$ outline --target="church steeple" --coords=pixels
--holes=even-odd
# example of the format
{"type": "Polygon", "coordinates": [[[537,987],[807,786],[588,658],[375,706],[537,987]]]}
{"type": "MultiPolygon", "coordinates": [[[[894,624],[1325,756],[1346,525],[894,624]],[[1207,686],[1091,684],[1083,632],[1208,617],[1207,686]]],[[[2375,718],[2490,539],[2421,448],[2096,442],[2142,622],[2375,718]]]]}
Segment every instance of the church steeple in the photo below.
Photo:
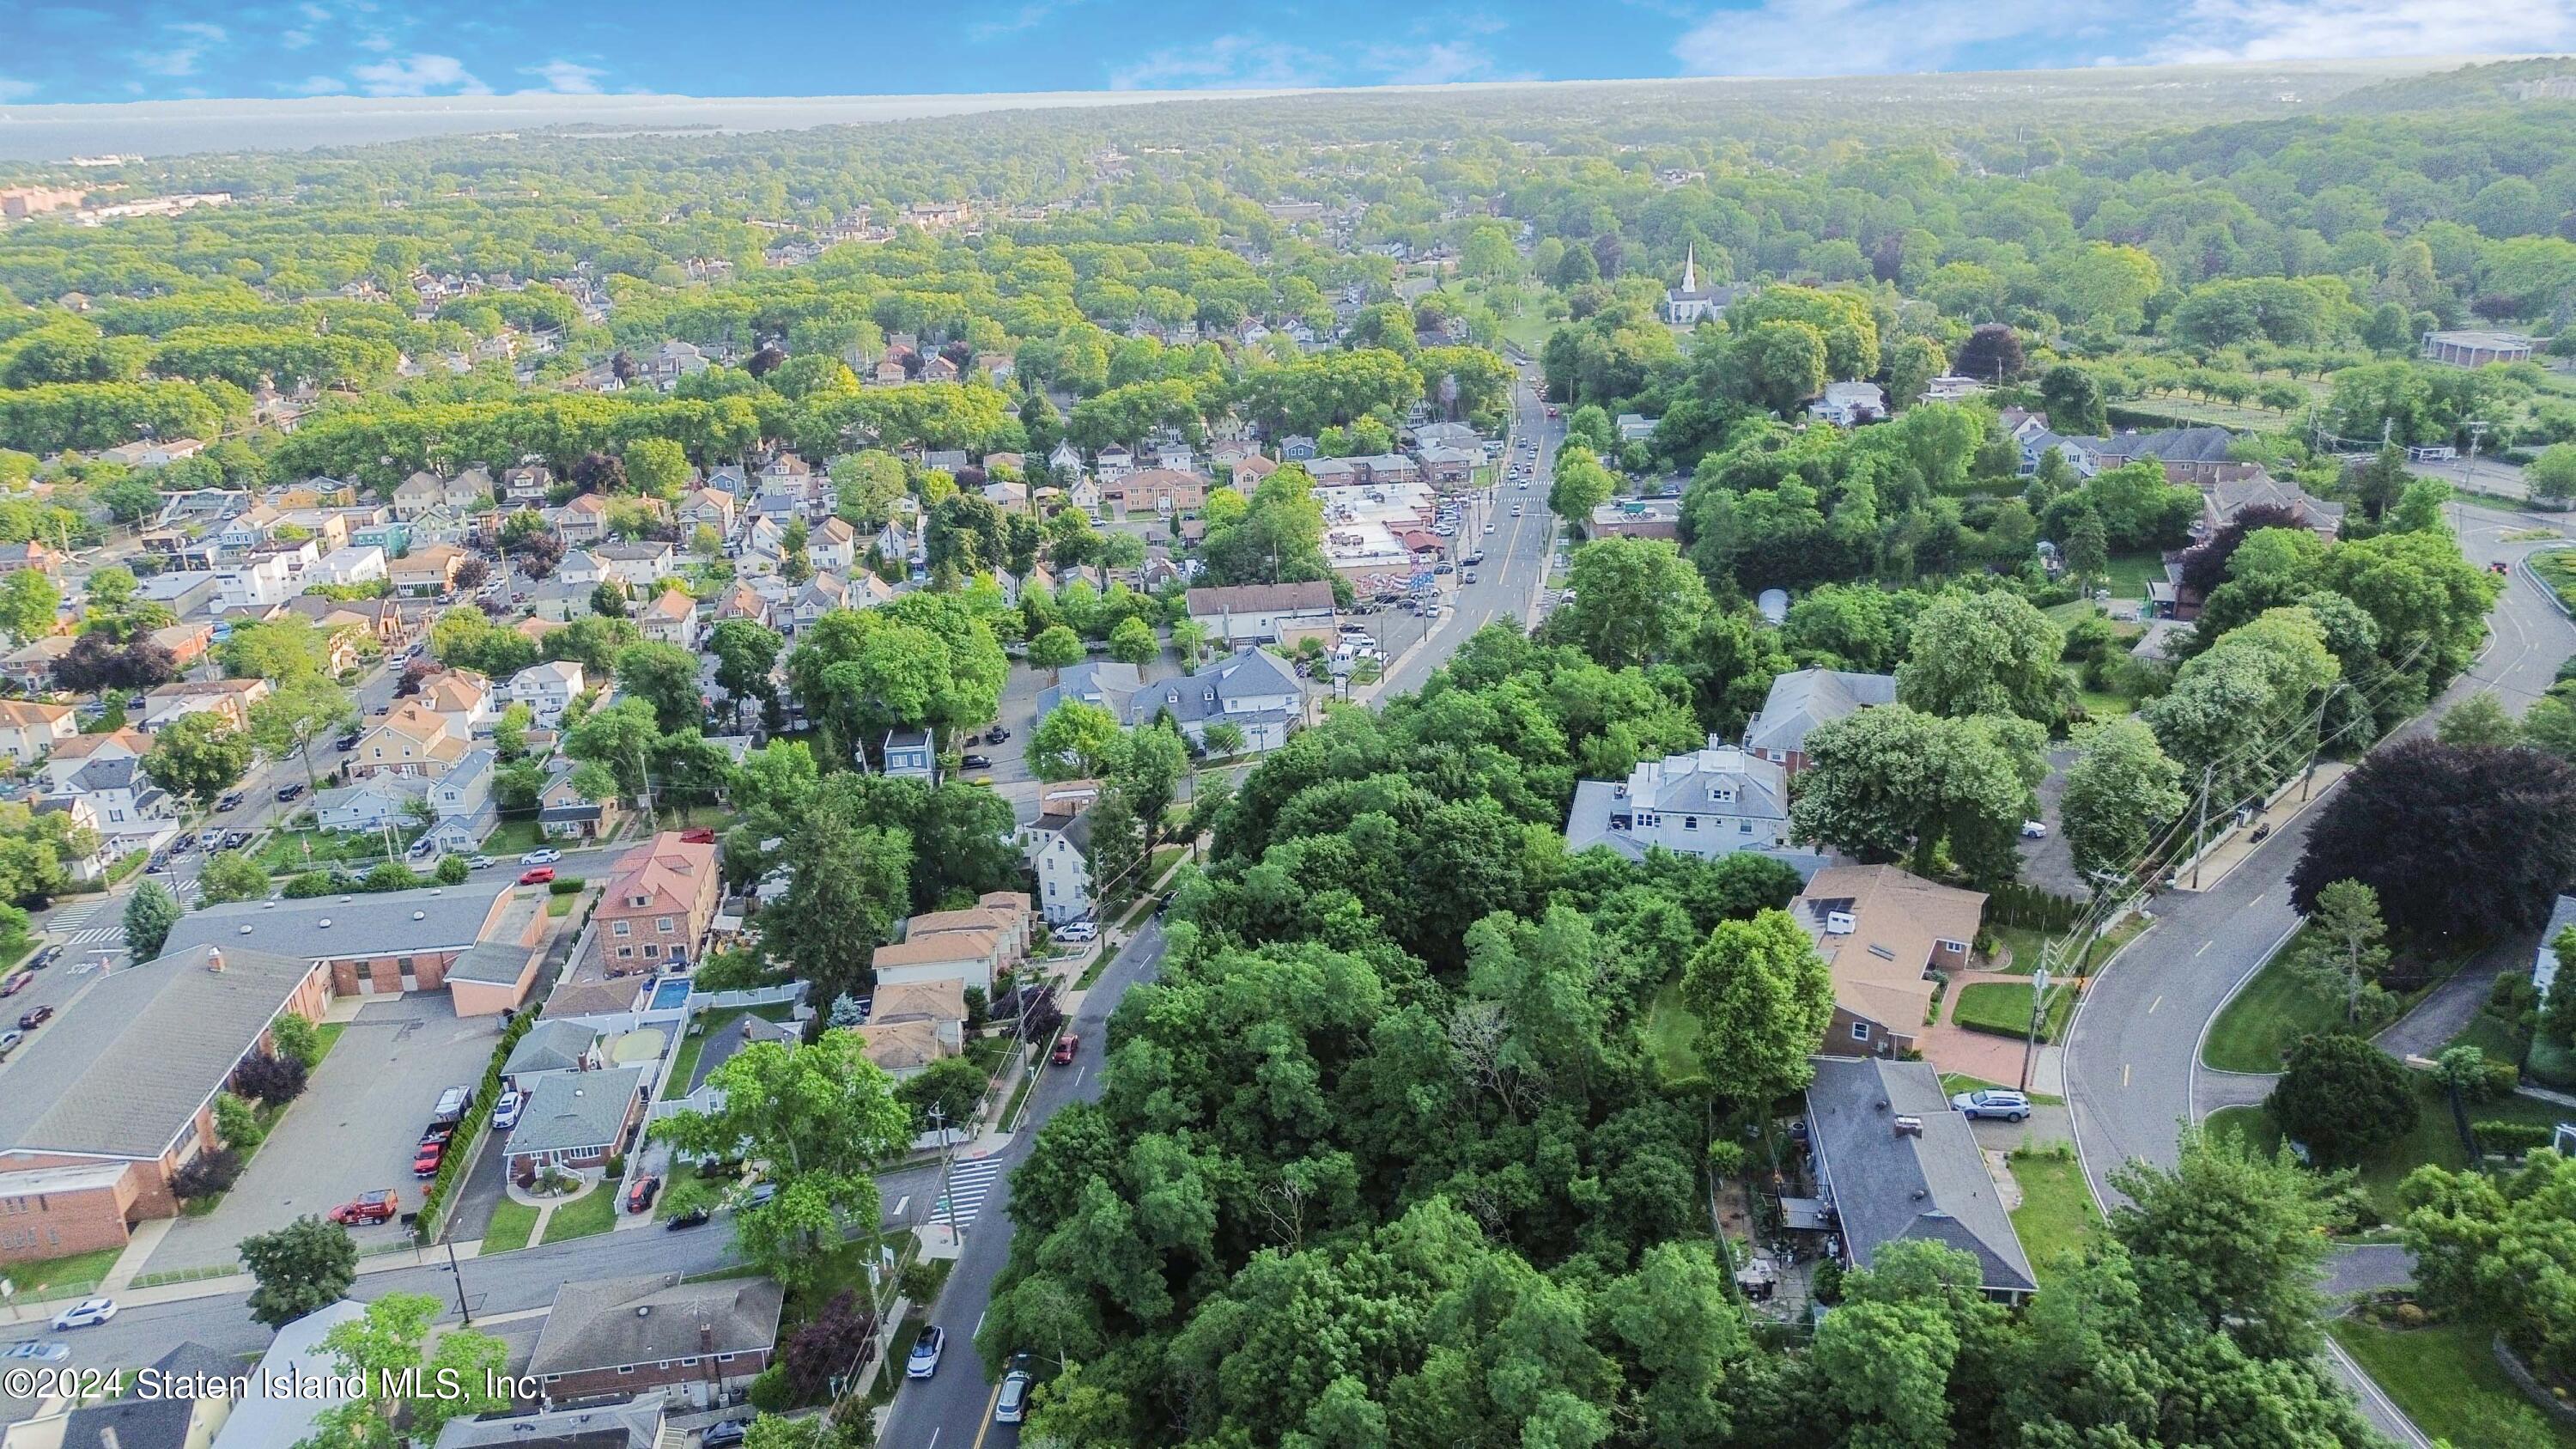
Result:
{"type": "Polygon", "coordinates": [[[1686,244],[1686,263],[1681,289],[1685,295],[1697,292],[1695,272],[1695,243],[1686,244]]]}

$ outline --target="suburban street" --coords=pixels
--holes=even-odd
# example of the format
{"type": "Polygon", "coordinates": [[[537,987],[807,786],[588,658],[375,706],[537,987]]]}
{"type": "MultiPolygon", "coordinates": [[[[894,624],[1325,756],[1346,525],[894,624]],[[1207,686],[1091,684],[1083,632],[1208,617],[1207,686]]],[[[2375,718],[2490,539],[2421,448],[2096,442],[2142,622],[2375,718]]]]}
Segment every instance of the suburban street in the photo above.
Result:
{"type": "Polygon", "coordinates": [[[1012,1231],[1008,1216],[1008,1174],[1029,1156],[1039,1127],[1068,1102],[1098,1100],[1106,1022],[1129,987],[1154,975],[1165,945],[1159,921],[1149,919],[1084,997],[1065,1028],[1081,1035],[1083,1046],[1072,1068],[1052,1068],[1033,1090],[1023,1127],[989,1159],[1000,1164],[964,1234],[963,1250],[928,1320],[948,1331],[949,1345],[935,1377],[903,1382],[879,1442],[902,1449],[968,1449],[973,1446],[1016,1444],[1018,1427],[991,1424],[990,1416],[999,1381],[984,1374],[973,1340],[988,1307],[997,1276],[1008,1260],[1012,1231]]]}
{"type": "MultiPolygon", "coordinates": [[[[2156,920],[2095,979],[2071,1024],[2064,1061],[2077,1147],[2096,1197],[2107,1207],[2124,1200],[2109,1179],[2132,1158],[2168,1167],[2175,1161],[2180,1126],[2227,1105],[2262,1101],[2272,1078],[2211,1071],[2199,1063],[2200,1042],[2221,1008],[2289,936],[2298,922],[2287,883],[2305,833],[2303,825],[2278,830],[2209,890],[2164,892],[2152,906],[2156,920]]],[[[2548,687],[2561,660],[2576,652],[2576,631],[2542,586],[2517,567],[2491,617],[2491,641],[2471,669],[2402,734],[2428,730],[2435,715],[2480,690],[2492,690],[2517,713],[2548,687]]],[[[2557,539],[2507,541],[2505,535],[2539,527],[2566,532],[2560,518],[2462,504],[2461,542],[2471,561],[2520,560],[2557,539]]],[[[2409,1270],[2402,1248],[2355,1249],[2337,1263],[2331,1282],[2338,1293],[2407,1279],[2409,1270]]],[[[2373,1389],[2362,1391],[2363,1405],[2384,1431],[2415,1443],[2373,1389]]]]}

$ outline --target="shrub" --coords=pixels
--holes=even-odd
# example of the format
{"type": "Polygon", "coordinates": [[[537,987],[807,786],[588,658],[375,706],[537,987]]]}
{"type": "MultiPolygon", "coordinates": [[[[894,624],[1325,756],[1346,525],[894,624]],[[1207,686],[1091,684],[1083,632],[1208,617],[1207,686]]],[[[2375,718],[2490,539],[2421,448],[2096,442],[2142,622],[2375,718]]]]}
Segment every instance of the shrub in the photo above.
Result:
{"type": "Polygon", "coordinates": [[[2520,1071],[2517,1065],[2508,1061],[2492,1061],[2487,1063],[2485,1081],[2471,1095],[2471,1101],[2490,1102],[2513,1095],[2519,1082],[2520,1071]]]}
{"type": "Polygon", "coordinates": [[[195,1200],[227,1192],[238,1180],[243,1167],[239,1153],[229,1149],[219,1149],[204,1153],[181,1169],[172,1177],[172,1191],[181,1200],[195,1200]]]}
{"type": "Polygon", "coordinates": [[[2419,1304],[2410,1301],[2398,1304],[2393,1311],[2392,1317],[2397,1326],[2402,1329],[2421,1328],[2427,1320],[2427,1314],[2419,1304]]]}
{"type": "Polygon", "coordinates": [[[2473,1124],[2473,1133],[2483,1151],[2518,1158],[2533,1150],[2548,1146],[2554,1138],[2554,1129],[2544,1125],[2505,1121],[2481,1121],[2473,1124]]]}
{"type": "Polygon", "coordinates": [[[1831,1304],[1839,1301],[1844,1273],[1841,1264],[1835,1260],[1829,1259],[1817,1264],[1811,1278],[1811,1292],[1818,1302],[1831,1304]]]}
{"type": "Polygon", "coordinates": [[[270,1033],[277,1055],[295,1059],[309,1068],[318,1062],[322,1051],[318,1032],[312,1020],[288,1011],[271,1024],[270,1033]]]}
{"type": "Polygon", "coordinates": [[[873,1317],[850,1289],[836,1294],[813,1319],[790,1334],[785,1345],[785,1362],[789,1388],[796,1402],[811,1402],[828,1393],[831,1377],[849,1370],[873,1336],[873,1317]]]}
{"type": "Polygon", "coordinates": [[[549,883],[549,893],[558,896],[567,896],[579,893],[585,886],[585,879],[578,877],[560,877],[549,883]]]}
{"type": "Polygon", "coordinates": [[[772,1364],[755,1376],[747,1390],[748,1401],[757,1409],[764,1413],[779,1413],[790,1407],[795,1401],[784,1364],[772,1364]]]}
{"type": "Polygon", "coordinates": [[[243,1095],[273,1106],[280,1106],[295,1099],[306,1087],[310,1075],[302,1059],[290,1056],[255,1056],[243,1062],[233,1075],[233,1087],[243,1095]]]}
{"type": "Polygon", "coordinates": [[[315,870],[300,874],[290,879],[282,889],[282,896],[295,899],[310,898],[333,893],[340,888],[333,872],[326,870],[315,870]]]}
{"type": "Polygon", "coordinates": [[[2305,1143],[2322,1163],[2345,1166],[2414,1129],[2420,1110],[2415,1088],[2404,1069],[2364,1038],[2342,1033],[2304,1036],[2291,1050],[2285,1073],[2271,1094],[2267,1105],[2286,1135],[2305,1143]]]}

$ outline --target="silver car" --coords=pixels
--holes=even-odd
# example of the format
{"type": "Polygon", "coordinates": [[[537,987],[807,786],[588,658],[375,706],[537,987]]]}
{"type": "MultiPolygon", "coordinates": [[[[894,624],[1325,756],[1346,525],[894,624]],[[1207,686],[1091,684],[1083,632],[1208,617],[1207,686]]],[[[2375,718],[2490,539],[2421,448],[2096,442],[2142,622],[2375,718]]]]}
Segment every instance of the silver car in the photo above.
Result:
{"type": "Polygon", "coordinates": [[[1003,1379],[995,1404],[993,1422],[1005,1424],[1020,1424],[1026,1416],[1027,1396],[1031,1381],[1030,1375],[1023,1371],[1014,1370],[1003,1379]]]}
{"type": "Polygon", "coordinates": [[[2030,1102],[2022,1092],[2000,1089],[1982,1089],[1955,1094],[1951,1099],[1952,1107],[1971,1119],[1994,1117],[2014,1122],[2025,1120],[2030,1114],[2030,1102]]]}

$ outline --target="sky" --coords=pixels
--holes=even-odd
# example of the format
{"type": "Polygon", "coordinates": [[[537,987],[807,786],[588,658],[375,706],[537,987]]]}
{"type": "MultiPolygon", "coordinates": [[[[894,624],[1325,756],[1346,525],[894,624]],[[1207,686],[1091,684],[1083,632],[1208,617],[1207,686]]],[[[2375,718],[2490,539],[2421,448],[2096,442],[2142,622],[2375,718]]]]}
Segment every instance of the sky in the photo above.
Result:
{"type": "Polygon", "coordinates": [[[1410,5],[1313,0],[1241,5],[1184,0],[982,0],[964,5],[873,0],[620,0],[613,4],[485,0],[0,0],[0,104],[329,96],[409,97],[540,92],[770,96],[1265,88],[1728,75],[1803,76],[2244,60],[2328,59],[2576,50],[2576,0],[1571,0],[1438,0],[1410,5]]]}

